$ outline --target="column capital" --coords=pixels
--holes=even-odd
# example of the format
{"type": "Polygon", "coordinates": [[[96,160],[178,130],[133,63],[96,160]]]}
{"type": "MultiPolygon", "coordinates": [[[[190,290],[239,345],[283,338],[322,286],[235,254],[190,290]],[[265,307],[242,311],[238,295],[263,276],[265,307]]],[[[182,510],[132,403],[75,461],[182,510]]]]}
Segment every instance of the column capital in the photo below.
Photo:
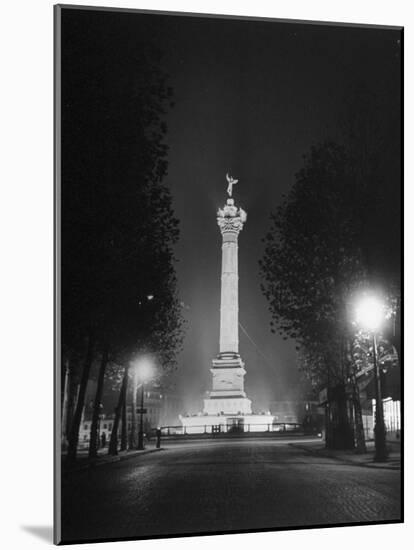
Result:
{"type": "Polygon", "coordinates": [[[234,199],[228,198],[226,205],[221,209],[220,207],[217,213],[217,222],[220,228],[222,234],[227,233],[234,233],[238,234],[242,230],[243,226],[247,219],[247,215],[245,211],[234,204],[234,199]]]}

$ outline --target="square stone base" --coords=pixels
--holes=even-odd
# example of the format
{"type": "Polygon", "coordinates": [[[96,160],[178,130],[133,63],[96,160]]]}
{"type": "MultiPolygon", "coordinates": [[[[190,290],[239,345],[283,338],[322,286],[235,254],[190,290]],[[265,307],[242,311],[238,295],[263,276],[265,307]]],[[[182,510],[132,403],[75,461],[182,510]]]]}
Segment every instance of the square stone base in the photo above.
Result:
{"type": "Polygon", "coordinates": [[[211,397],[204,400],[204,406],[203,413],[210,415],[218,415],[222,414],[229,415],[244,415],[251,414],[251,400],[245,397],[244,391],[239,397],[229,392],[231,394],[218,397],[211,397]]]}

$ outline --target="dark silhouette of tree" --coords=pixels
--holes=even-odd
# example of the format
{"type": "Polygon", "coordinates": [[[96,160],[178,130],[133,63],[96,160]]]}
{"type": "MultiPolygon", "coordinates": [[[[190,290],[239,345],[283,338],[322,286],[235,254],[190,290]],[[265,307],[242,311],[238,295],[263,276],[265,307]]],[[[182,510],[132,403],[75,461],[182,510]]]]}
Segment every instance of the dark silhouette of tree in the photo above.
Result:
{"type": "MultiPolygon", "coordinates": [[[[346,378],[345,348],[348,332],[347,301],[350,290],[364,278],[364,271],[361,260],[361,252],[355,237],[360,224],[353,207],[356,191],[354,182],[349,180],[347,169],[349,165],[347,153],[343,147],[328,141],[317,147],[313,147],[297,177],[290,194],[272,217],[272,227],[265,239],[266,246],[261,268],[263,279],[262,289],[268,301],[272,317],[272,329],[296,340],[304,358],[302,367],[317,387],[341,388],[346,378]]],[[[341,405],[338,415],[338,423],[345,426],[344,398],[338,400],[341,405]]]]}
{"type": "Polygon", "coordinates": [[[172,91],[162,70],[160,53],[147,42],[140,44],[126,18],[120,17],[110,27],[106,23],[106,14],[82,12],[82,17],[73,10],[64,11],[62,30],[63,50],[62,67],[62,341],[65,350],[74,357],[87,356],[80,377],[80,391],[69,442],[69,457],[73,459],[76,455],[78,433],[93,359],[101,357],[93,415],[90,454],[96,453],[95,441],[97,421],[108,363],[127,364],[129,356],[142,347],[153,349],[162,356],[165,369],[174,363],[175,353],[181,337],[181,314],[177,298],[173,246],[178,237],[178,222],[173,215],[170,190],[163,181],[167,172],[167,147],[164,142],[166,130],[164,116],[172,101],[172,91]],[[131,58],[135,63],[135,70],[131,71],[131,58]],[[118,38],[114,43],[110,38],[112,34],[118,38]]]}
{"type": "Polygon", "coordinates": [[[79,387],[78,397],[70,429],[69,437],[68,456],[68,460],[73,461],[76,457],[79,433],[79,428],[81,421],[84,408],[87,385],[94,355],[94,343],[95,345],[94,335],[90,333],[88,338],[88,342],[86,356],[82,368],[82,372],[79,387]]]}
{"type": "Polygon", "coordinates": [[[100,435],[98,431],[99,419],[102,403],[102,398],[105,375],[105,371],[108,363],[108,354],[109,342],[108,345],[103,351],[100,363],[97,381],[97,385],[93,409],[90,433],[89,452],[89,457],[92,458],[96,457],[98,448],[100,435]]]}
{"type": "MultiPolygon", "coordinates": [[[[265,252],[260,264],[263,281],[262,290],[268,301],[272,317],[271,330],[296,340],[302,357],[302,368],[312,381],[315,387],[344,388],[352,370],[352,355],[349,350],[355,332],[350,323],[350,298],[359,289],[365,287],[378,287],[390,299],[398,293],[400,263],[399,184],[398,156],[383,145],[395,134],[397,125],[394,118],[387,127],[394,130],[386,138],[372,122],[375,109],[373,102],[364,110],[362,106],[369,100],[362,94],[354,103],[353,115],[348,117],[349,125],[340,143],[328,141],[311,148],[291,190],[271,218],[271,227],[265,238],[265,252]]],[[[355,400],[360,398],[354,391],[355,400]]],[[[362,419],[357,427],[361,429],[362,419]]]]}
{"type": "Polygon", "coordinates": [[[120,421],[122,420],[123,430],[126,430],[126,414],[125,419],[121,417],[124,410],[126,411],[126,398],[128,387],[128,367],[124,367],[124,373],[122,379],[121,389],[120,389],[118,402],[115,410],[115,414],[111,436],[108,451],[109,454],[114,455],[118,454],[118,430],[120,421]]]}

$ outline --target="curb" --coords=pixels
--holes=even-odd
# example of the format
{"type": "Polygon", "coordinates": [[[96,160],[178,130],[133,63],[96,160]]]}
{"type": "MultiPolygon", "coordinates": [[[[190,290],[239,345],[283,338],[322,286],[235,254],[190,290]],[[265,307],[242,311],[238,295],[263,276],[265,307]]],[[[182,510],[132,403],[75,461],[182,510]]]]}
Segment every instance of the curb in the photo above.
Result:
{"type": "Polygon", "coordinates": [[[94,459],[93,461],[82,464],[75,465],[66,469],[67,468],[62,468],[62,473],[67,474],[84,470],[97,468],[105,465],[123,461],[152,453],[158,452],[166,449],[163,448],[155,448],[142,451],[134,451],[121,455],[109,456],[105,456],[101,458],[94,459]]]}
{"type": "Polygon", "coordinates": [[[315,449],[310,449],[300,445],[292,443],[289,443],[290,446],[295,447],[315,456],[317,456],[330,459],[335,460],[344,464],[368,468],[373,469],[382,469],[398,471],[401,469],[401,466],[383,465],[376,465],[368,463],[361,463],[354,461],[331,455],[331,456],[327,455],[320,451],[315,449]]]}

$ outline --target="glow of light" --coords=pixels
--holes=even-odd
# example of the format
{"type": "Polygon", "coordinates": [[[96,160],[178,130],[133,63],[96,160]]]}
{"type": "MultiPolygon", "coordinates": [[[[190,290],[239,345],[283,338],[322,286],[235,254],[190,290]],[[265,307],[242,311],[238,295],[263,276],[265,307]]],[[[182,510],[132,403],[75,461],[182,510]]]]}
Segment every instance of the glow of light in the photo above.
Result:
{"type": "Polygon", "coordinates": [[[374,296],[366,296],[361,298],[357,305],[355,312],[356,314],[356,321],[363,329],[371,331],[376,331],[381,325],[385,318],[385,311],[384,304],[379,299],[374,296]]]}
{"type": "Polygon", "coordinates": [[[144,383],[151,379],[154,373],[154,367],[153,363],[149,357],[144,356],[136,359],[131,363],[131,367],[133,368],[134,372],[138,379],[140,381],[144,383]]]}
{"type": "Polygon", "coordinates": [[[148,295],[147,298],[148,301],[151,301],[154,297],[154,295],[148,295]]]}

